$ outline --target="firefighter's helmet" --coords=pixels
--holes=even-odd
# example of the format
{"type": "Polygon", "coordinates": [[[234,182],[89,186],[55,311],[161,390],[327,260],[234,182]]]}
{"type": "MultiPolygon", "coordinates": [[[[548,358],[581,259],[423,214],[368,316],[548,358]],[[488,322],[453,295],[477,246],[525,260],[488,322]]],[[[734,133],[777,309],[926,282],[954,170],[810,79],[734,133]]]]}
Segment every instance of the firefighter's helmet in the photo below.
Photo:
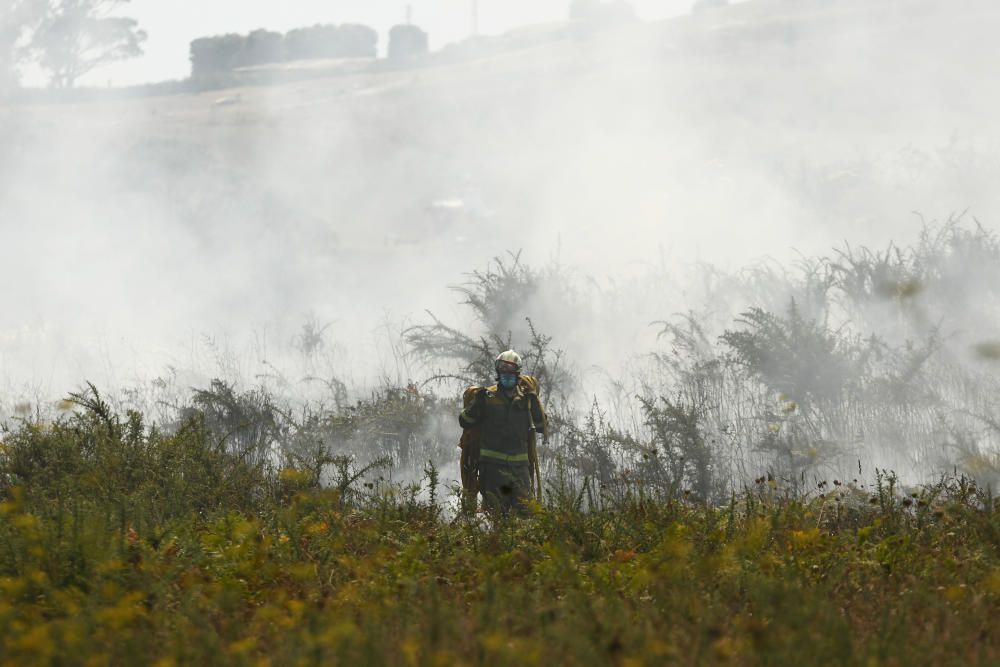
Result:
{"type": "Polygon", "coordinates": [[[495,361],[495,369],[498,374],[508,373],[511,374],[520,374],[522,362],[521,356],[512,350],[508,350],[498,355],[495,361]]]}

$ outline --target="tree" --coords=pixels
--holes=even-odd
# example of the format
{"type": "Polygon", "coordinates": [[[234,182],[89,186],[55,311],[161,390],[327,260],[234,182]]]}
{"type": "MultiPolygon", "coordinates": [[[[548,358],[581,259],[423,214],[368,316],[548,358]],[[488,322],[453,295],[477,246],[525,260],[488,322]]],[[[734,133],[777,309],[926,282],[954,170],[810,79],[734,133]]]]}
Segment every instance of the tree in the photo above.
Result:
{"type": "Polygon", "coordinates": [[[15,86],[18,79],[17,67],[25,57],[27,43],[45,15],[47,6],[47,0],[6,0],[0,3],[0,91],[15,86]]]}
{"type": "Polygon", "coordinates": [[[396,25],[390,29],[389,37],[388,58],[392,61],[404,61],[420,57],[427,54],[429,50],[429,39],[428,34],[415,25],[396,25]]]}
{"type": "Polygon", "coordinates": [[[112,13],[130,0],[49,0],[49,13],[37,31],[32,45],[40,65],[50,73],[50,83],[54,88],[71,88],[80,77],[105,64],[142,55],[142,45],[147,36],[134,19],[112,15],[112,13]]]}

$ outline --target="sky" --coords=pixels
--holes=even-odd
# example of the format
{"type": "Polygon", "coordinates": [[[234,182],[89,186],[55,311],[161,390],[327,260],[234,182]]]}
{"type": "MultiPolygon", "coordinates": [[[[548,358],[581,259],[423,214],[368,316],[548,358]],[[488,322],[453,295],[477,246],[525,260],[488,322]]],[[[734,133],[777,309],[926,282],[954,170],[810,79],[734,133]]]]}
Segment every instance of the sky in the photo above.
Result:
{"type": "MultiPolygon", "coordinates": [[[[469,36],[472,29],[472,0],[287,0],[280,3],[264,0],[134,0],[119,12],[137,19],[148,35],[143,57],[94,71],[83,83],[96,86],[111,85],[118,86],[184,78],[189,74],[188,45],[194,38],[230,32],[246,33],[259,28],[281,31],[321,23],[362,23],[374,27],[380,34],[381,48],[385,49],[385,36],[391,26],[405,19],[408,5],[412,7],[413,21],[428,31],[434,49],[469,36]]],[[[485,34],[500,33],[518,26],[544,22],[564,20],[568,14],[569,0],[479,0],[479,31],[485,34]]],[[[688,12],[693,0],[634,0],[632,4],[642,19],[652,20],[688,12]]]]}

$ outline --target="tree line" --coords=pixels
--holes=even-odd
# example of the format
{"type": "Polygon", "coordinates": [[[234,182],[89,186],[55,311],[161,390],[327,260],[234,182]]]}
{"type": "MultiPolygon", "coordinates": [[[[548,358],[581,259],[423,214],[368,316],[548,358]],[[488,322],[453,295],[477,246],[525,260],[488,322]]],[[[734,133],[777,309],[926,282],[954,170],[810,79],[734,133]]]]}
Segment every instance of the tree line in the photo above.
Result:
{"type": "MultiPolygon", "coordinates": [[[[373,28],[358,24],[318,25],[292,30],[285,34],[261,29],[245,35],[231,34],[200,38],[191,42],[190,51],[193,78],[201,78],[230,72],[237,68],[313,59],[375,58],[378,51],[378,34],[373,28]]],[[[392,60],[404,60],[425,54],[429,51],[428,34],[414,25],[397,25],[390,30],[388,56],[392,60]]]]}
{"type": "MultiPolygon", "coordinates": [[[[44,71],[53,88],[72,88],[81,77],[110,62],[141,56],[147,35],[135,19],[119,15],[119,11],[132,0],[3,0],[0,4],[0,92],[18,86],[23,68],[32,66],[44,71]]],[[[368,26],[356,24],[318,25],[293,30],[285,34],[261,29],[245,35],[231,34],[199,38],[189,44],[193,79],[228,73],[237,68],[299,60],[326,58],[375,58],[378,50],[378,33],[368,26]]],[[[571,0],[569,17],[576,21],[604,23],[635,19],[634,9],[626,0],[571,0]]],[[[428,34],[415,25],[397,25],[390,30],[387,54],[390,61],[403,61],[429,53],[428,34]]],[[[727,5],[729,0],[698,0],[693,8],[697,11],[727,5]]]]}

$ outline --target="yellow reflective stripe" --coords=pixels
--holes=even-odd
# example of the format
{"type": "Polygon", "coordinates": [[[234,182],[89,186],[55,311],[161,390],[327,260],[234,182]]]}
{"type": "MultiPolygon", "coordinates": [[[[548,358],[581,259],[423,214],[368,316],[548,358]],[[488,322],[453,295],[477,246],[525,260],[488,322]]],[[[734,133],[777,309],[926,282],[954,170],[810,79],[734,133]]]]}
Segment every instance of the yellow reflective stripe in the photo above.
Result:
{"type": "Polygon", "coordinates": [[[514,455],[510,455],[484,448],[480,450],[480,456],[510,462],[529,462],[529,457],[527,453],[514,455]]]}

